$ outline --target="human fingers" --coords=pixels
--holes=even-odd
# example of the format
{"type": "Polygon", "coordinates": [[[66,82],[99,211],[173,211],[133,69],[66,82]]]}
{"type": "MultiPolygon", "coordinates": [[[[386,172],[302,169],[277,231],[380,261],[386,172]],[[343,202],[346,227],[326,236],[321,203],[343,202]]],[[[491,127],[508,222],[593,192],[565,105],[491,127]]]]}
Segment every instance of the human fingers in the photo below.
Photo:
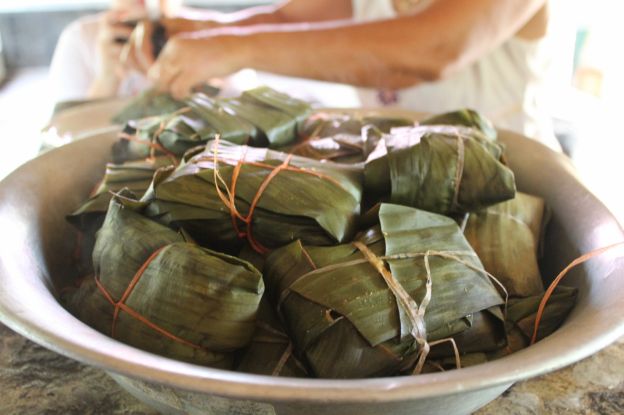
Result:
{"type": "Polygon", "coordinates": [[[170,91],[174,83],[181,75],[183,71],[178,65],[172,64],[165,64],[157,62],[156,64],[151,67],[148,73],[148,79],[152,81],[157,88],[162,91],[170,91]]]}
{"type": "Polygon", "coordinates": [[[155,63],[151,66],[148,72],[148,77],[155,85],[161,89],[167,89],[172,82],[174,77],[180,72],[178,64],[181,60],[181,57],[175,39],[171,39],[164,47],[155,63]]]}
{"type": "Polygon", "coordinates": [[[183,99],[191,93],[193,87],[199,83],[199,81],[196,76],[192,73],[188,71],[180,71],[172,80],[170,85],[168,89],[172,96],[179,100],[183,99]]]}

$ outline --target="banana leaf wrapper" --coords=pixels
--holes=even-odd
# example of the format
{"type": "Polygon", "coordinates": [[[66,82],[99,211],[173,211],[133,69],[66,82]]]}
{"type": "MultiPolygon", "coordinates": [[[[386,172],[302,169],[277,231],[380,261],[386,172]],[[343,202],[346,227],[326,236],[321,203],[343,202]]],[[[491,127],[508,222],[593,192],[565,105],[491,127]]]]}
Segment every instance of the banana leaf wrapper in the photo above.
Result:
{"type": "Polygon", "coordinates": [[[237,371],[264,375],[294,377],[309,377],[307,369],[296,357],[293,352],[292,343],[270,303],[263,297],[259,309],[256,322],[256,329],[249,346],[245,350],[236,368],[237,371]]]}
{"type": "Polygon", "coordinates": [[[266,86],[261,86],[256,88],[249,90],[243,92],[242,97],[243,101],[255,103],[276,109],[293,117],[296,121],[298,128],[308,118],[311,112],[311,107],[309,103],[305,101],[297,99],[266,86]]]}
{"type": "Polygon", "coordinates": [[[383,133],[389,133],[392,128],[414,126],[415,122],[411,119],[400,117],[372,116],[359,116],[356,114],[348,114],[321,112],[316,112],[306,119],[301,130],[301,136],[305,138],[321,137],[330,137],[339,134],[361,135],[361,131],[364,126],[371,125],[375,127],[383,133]]]}
{"type": "Polygon", "coordinates": [[[329,137],[317,138],[310,138],[300,142],[290,147],[282,148],[282,151],[317,160],[326,160],[339,163],[346,163],[351,164],[365,161],[365,142],[362,135],[340,133],[329,137]]]}
{"type": "Polygon", "coordinates": [[[299,155],[319,160],[328,160],[341,163],[356,163],[363,162],[374,147],[363,130],[366,127],[373,127],[381,134],[390,132],[392,128],[397,127],[414,126],[414,121],[409,119],[388,117],[374,116],[361,117],[344,114],[325,113],[321,112],[313,115],[306,120],[300,135],[300,141],[287,149],[282,150],[299,155]]]}
{"type": "MultiPolygon", "coordinates": [[[[575,287],[558,286],[546,304],[539,326],[536,339],[540,340],[554,332],[563,322],[575,305],[578,291],[575,287]]],[[[526,298],[510,299],[508,304],[507,317],[507,322],[512,328],[517,328],[528,341],[532,338],[538,306],[544,295],[535,295],[526,298]]]]}
{"type": "Polygon", "coordinates": [[[221,105],[228,110],[229,113],[242,119],[256,127],[255,134],[252,138],[253,141],[262,143],[261,146],[274,148],[288,145],[296,139],[296,121],[293,117],[274,108],[252,102],[247,102],[237,98],[233,98],[221,101],[221,105]]]}
{"type": "Polygon", "coordinates": [[[297,138],[299,126],[311,111],[310,105],[303,101],[292,98],[285,94],[280,93],[267,87],[260,87],[255,89],[246,91],[238,98],[225,99],[219,100],[219,104],[232,114],[252,124],[256,129],[256,135],[252,136],[252,141],[260,146],[274,148],[282,147],[293,143],[297,138]]]}
{"type": "Polygon", "coordinates": [[[185,100],[185,107],[175,112],[155,117],[132,121],[127,124],[118,142],[113,145],[113,160],[119,162],[147,157],[151,154],[166,154],[178,158],[194,147],[204,145],[218,136],[223,140],[239,144],[249,143],[255,145],[260,143],[253,142],[252,138],[258,135],[256,128],[245,120],[226,111],[213,99],[202,93],[195,93],[189,99],[185,100]]]}
{"type": "Polygon", "coordinates": [[[79,318],[96,329],[130,345],[158,354],[185,361],[222,368],[232,368],[234,351],[244,348],[251,339],[255,325],[255,318],[264,287],[261,275],[255,268],[245,261],[186,242],[180,234],[142,216],[134,210],[138,205],[124,193],[112,200],[104,225],[98,233],[93,255],[95,278],[91,278],[68,298],[68,308],[79,318]]]}
{"type": "Polygon", "coordinates": [[[384,136],[375,150],[370,154],[365,166],[365,190],[368,199],[372,199],[387,195],[389,202],[410,206],[442,214],[450,214],[474,211],[513,198],[516,190],[514,174],[502,161],[503,150],[501,146],[492,141],[476,130],[463,127],[443,126],[422,126],[406,129],[394,129],[391,135],[384,136]]]}
{"type": "MultiPolygon", "coordinates": [[[[507,345],[504,316],[500,306],[496,306],[467,316],[463,320],[459,320],[454,324],[462,324],[467,327],[462,331],[452,336],[462,360],[462,367],[464,366],[463,357],[470,354],[493,352],[499,350],[507,345]]],[[[454,350],[450,342],[446,341],[431,347],[430,357],[434,359],[451,357],[455,356],[454,350]]],[[[432,337],[439,337],[435,333],[431,333],[432,337]]]]}
{"type": "Polygon", "coordinates": [[[265,265],[265,280],[269,296],[276,304],[297,351],[316,376],[328,378],[356,378],[397,374],[413,365],[422,341],[433,341],[447,338],[467,329],[466,316],[502,304],[503,300],[481,268],[479,260],[466,241],[456,223],[447,217],[403,206],[382,204],[379,211],[379,226],[370,229],[358,238],[358,242],[384,261],[385,265],[400,288],[392,287],[360,249],[353,244],[324,247],[305,246],[299,240],[271,253],[265,265]],[[424,322],[414,317],[414,308],[424,306],[424,322]],[[432,285],[427,289],[428,274],[432,285]],[[405,300],[406,294],[413,302],[405,300]],[[425,299],[429,292],[430,300],[425,299]]]}
{"type": "Polygon", "coordinates": [[[141,93],[131,100],[126,106],[113,116],[112,122],[116,124],[124,124],[131,120],[135,120],[174,112],[186,106],[184,102],[173,98],[169,93],[165,93],[154,89],[150,89],[141,93]]]}
{"type": "Polygon", "coordinates": [[[510,296],[526,297],[543,293],[544,289],[538,262],[538,252],[542,231],[544,227],[545,209],[545,203],[541,198],[518,192],[514,199],[488,207],[484,210],[476,212],[470,214],[465,230],[465,236],[479,256],[486,270],[496,276],[501,283],[505,286],[510,296]]]}
{"type": "Polygon", "coordinates": [[[477,111],[470,109],[460,109],[462,110],[453,111],[428,117],[419,123],[421,125],[449,125],[470,127],[478,130],[491,140],[497,140],[497,132],[490,120],[477,111]]]}
{"type": "Polygon", "coordinates": [[[103,177],[87,200],[77,209],[67,217],[68,221],[82,231],[97,230],[101,225],[113,194],[125,188],[135,194],[142,195],[150,186],[153,176],[157,169],[171,165],[171,160],[166,157],[159,157],[152,159],[130,161],[120,164],[108,163],[103,177]]]}
{"type": "Polygon", "coordinates": [[[350,240],[355,232],[361,197],[361,169],[353,166],[317,161],[271,150],[214,141],[209,143],[204,152],[196,155],[168,176],[155,177],[153,189],[145,194],[146,214],[165,224],[183,228],[202,245],[227,252],[238,253],[244,240],[253,244],[256,251],[263,252],[299,239],[313,245],[330,245],[350,240]],[[233,204],[226,199],[227,194],[232,196],[233,204]]]}

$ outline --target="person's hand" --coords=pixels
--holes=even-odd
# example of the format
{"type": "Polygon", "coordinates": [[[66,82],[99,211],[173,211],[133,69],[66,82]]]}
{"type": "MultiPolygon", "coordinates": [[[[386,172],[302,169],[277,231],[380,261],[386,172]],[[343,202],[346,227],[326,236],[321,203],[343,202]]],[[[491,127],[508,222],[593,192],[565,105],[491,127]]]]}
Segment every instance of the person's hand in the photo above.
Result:
{"type": "Polygon", "coordinates": [[[110,11],[102,14],[99,26],[96,48],[97,57],[97,63],[94,82],[89,93],[91,97],[102,97],[114,95],[119,85],[122,74],[120,63],[120,57],[125,43],[129,38],[133,30],[132,26],[123,20],[128,14],[124,12],[114,11],[110,11]]]}
{"type": "Polygon", "coordinates": [[[183,98],[191,91],[193,87],[211,80],[229,75],[241,69],[245,60],[244,45],[240,36],[204,33],[200,35],[194,34],[178,35],[170,38],[157,60],[148,73],[149,78],[162,90],[166,90],[172,93],[176,98],[183,98]]]}
{"type": "Polygon", "coordinates": [[[141,73],[146,74],[155,61],[154,52],[154,46],[152,43],[152,39],[155,28],[154,23],[148,20],[143,20],[138,22],[129,39],[123,49],[121,57],[121,63],[125,71],[135,70],[141,73]]]}
{"type": "MultiPolygon", "coordinates": [[[[181,18],[163,18],[157,22],[144,19],[138,22],[129,40],[123,50],[121,59],[125,70],[135,70],[145,75],[154,63],[158,54],[168,39],[178,33],[191,32],[199,30],[198,22],[192,20],[181,18]],[[154,37],[157,33],[157,30],[164,30],[164,32],[156,36],[164,37],[158,40],[154,37]],[[158,45],[154,44],[155,41],[161,43],[158,45]]],[[[200,22],[203,24],[207,22],[200,22]]]]}

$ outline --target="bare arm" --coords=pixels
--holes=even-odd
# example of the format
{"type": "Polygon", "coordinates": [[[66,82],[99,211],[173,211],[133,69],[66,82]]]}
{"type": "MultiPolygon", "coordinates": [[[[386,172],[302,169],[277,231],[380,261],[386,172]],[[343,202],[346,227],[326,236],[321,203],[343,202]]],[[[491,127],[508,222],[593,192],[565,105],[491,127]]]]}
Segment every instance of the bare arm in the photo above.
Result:
{"type": "Polygon", "coordinates": [[[350,20],[289,24],[270,24],[213,31],[172,38],[150,74],[163,87],[171,90],[178,95],[183,95],[194,83],[214,77],[223,76],[245,67],[293,76],[349,83],[360,86],[394,88],[407,87],[421,82],[440,79],[473,62],[517,33],[544,5],[547,0],[439,0],[418,14],[387,20],[358,24],[350,20]]]}

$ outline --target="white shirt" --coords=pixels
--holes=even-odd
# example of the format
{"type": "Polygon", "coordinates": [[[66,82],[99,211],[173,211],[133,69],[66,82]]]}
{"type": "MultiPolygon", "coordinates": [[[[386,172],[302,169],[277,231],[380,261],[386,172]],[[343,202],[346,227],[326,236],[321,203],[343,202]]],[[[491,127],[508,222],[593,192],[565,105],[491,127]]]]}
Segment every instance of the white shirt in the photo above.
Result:
{"type": "MultiPolygon", "coordinates": [[[[50,67],[50,81],[55,102],[86,99],[89,89],[96,78],[99,65],[99,58],[96,47],[99,28],[100,15],[89,15],[81,18],[73,22],[64,29],[57,44],[50,67]]],[[[121,82],[116,96],[126,96],[133,95],[146,88],[149,84],[146,78],[137,72],[133,72],[125,77],[121,82]]]]}
{"type": "MultiPolygon", "coordinates": [[[[370,88],[357,88],[363,107],[377,107],[383,105],[404,108],[421,112],[440,113],[467,107],[480,111],[498,127],[512,130],[538,140],[556,150],[560,150],[560,146],[554,136],[551,118],[548,112],[544,88],[549,62],[548,49],[550,45],[547,39],[536,41],[528,41],[517,38],[512,38],[474,63],[448,78],[435,82],[424,83],[414,87],[402,89],[391,95],[395,102],[390,102],[377,90],[370,88]]],[[[396,17],[392,0],[352,0],[354,18],[357,22],[396,17]]]]}

